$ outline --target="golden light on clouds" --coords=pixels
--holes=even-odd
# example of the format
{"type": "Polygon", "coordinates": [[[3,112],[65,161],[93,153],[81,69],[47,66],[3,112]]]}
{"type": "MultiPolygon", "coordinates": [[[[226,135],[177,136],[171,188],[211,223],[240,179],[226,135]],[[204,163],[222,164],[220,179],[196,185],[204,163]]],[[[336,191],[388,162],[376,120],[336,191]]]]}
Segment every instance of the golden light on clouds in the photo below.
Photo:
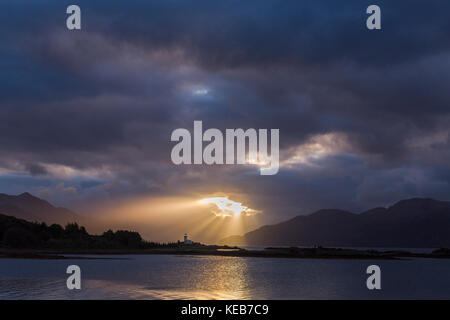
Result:
{"type": "Polygon", "coordinates": [[[296,165],[303,164],[312,164],[314,160],[330,155],[346,152],[351,152],[351,148],[347,138],[348,137],[343,134],[337,132],[333,133],[319,134],[312,137],[304,143],[298,146],[292,147],[286,151],[287,156],[281,161],[281,166],[290,168],[296,165]]]}
{"type": "Polygon", "coordinates": [[[210,204],[214,205],[212,212],[217,216],[250,216],[259,213],[260,211],[252,209],[248,207],[243,205],[242,203],[231,200],[227,197],[210,197],[212,198],[207,198],[200,200],[201,203],[206,204],[210,204]]]}

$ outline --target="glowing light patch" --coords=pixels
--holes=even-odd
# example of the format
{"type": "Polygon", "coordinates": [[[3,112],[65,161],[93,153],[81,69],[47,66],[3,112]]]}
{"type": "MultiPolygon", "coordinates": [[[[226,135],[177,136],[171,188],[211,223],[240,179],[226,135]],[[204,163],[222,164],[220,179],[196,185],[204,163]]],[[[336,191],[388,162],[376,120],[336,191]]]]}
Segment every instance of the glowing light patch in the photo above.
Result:
{"type": "Polygon", "coordinates": [[[193,90],[193,95],[199,96],[203,96],[208,94],[209,92],[209,90],[205,88],[201,88],[193,90]]]}
{"type": "Polygon", "coordinates": [[[213,204],[218,208],[212,211],[217,216],[250,216],[259,213],[260,211],[252,209],[242,205],[242,203],[236,202],[232,200],[228,199],[228,197],[214,197],[210,198],[206,198],[199,201],[204,204],[213,204]]]}

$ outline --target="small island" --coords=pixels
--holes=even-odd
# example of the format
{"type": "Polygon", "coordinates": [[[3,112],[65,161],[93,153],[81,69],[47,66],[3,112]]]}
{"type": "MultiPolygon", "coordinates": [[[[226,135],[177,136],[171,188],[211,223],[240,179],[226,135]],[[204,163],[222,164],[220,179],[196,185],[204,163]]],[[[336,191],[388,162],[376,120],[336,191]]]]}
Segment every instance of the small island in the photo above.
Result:
{"type": "Polygon", "coordinates": [[[0,258],[56,259],[93,259],[82,255],[115,255],[148,254],[193,255],[208,255],[238,257],[276,258],[304,258],[327,259],[354,259],[385,260],[415,258],[450,258],[450,249],[443,248],[435,250],[431,253],[414,253],[406,251],[387,251],[348,249],[344,248],[326,248],[319,246],[310,248],[288,247],[268,247],[263,250],[249,250],[235,246],[220,245],[207,245],[189,240],[186,234],[183,241],[164,243],[146,241],[142,239],[139,233],[133,231],[121,230],[114,231],[109,230],[100,235],[90,235],[84,227],[74,223],[67,224],[64,228],[57,224],[48,225],[44,223],[32,222],[0,214],[0,258]],[[69,255],[75,254],[80,256],[75,257],[69,255]]]}

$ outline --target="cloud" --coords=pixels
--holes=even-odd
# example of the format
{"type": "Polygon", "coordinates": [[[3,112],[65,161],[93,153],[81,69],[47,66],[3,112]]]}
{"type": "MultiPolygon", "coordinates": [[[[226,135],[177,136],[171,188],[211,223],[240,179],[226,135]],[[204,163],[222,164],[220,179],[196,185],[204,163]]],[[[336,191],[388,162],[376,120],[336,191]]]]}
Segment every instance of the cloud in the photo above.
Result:
{"type": "Polygon", "coordinates": [[[222,216],[226,217],[231,216],[251,216],[261,212],[258,210],[252,209],[246,206],[239,202],[233,201],[226,196],[224,197],[211,197],[202,199],[200,202],[204,204],[210,204],[215,207],[211,210],[217,216],[222,216]]]}
{"type": "Polygon", "coordinates": [[[83,199],[96,202],[136,194],[196,196],[218,191],[226,192],[232,199],[245,198],[249,207],[262,208],[266,222],[324,207],[338,207],[357,210],[406,197],[425,195],[445,199],[449,191],[448,165],[450,159],[448,130],[450,117],[448,84],[450,75],[450,22],[446,14],[450,6],[447,1],[434,1],[425,6],[419,1],[380,1],[383,17],[383,31],[374,33],[364,29],[365,9],[370,1],[322,1],[318,2],[280,1],[223,2],[201,1],[134,1],[128,5],[115,1],[77,1],[83,12],[82,32],[68,32],[61,20],[66,8],[58,1],[42,1],[24,6],[20,1],[9,1],[7,10],[0,6],[0,34],[5,40],[0,46],[2,72],[0,79],[0,160],[0,190],[7,193],[43,189],[50,198],[72,204],[83,199]],[[206,128],[279,128],[282,166],[279,174],[269,178],[259,176],[254,166],[175,166],[170,161],[170,133],[178,127],[191,128],[194,120],[202,120],[206,128]]]}

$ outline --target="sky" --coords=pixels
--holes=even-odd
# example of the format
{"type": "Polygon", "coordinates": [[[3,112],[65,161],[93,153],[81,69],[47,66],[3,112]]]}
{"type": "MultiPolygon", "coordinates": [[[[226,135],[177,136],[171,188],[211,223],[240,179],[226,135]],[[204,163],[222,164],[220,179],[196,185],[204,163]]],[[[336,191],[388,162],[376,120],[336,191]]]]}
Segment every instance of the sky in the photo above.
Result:
{"type": "MultiPolygon", "coordinates": [[[[197,207],[167,209],[173,204],[225,196],[251,211],[249,227],[279,222],[299,214],[307,214],[322,208],[337,208],[359,212],[378,206],[388,206],[404,198],[421,197],[450,200],[450,89],[450,36],[449,1],[426,1],[291,1],[210,1],[46,1],[0,0],[0,192],[11,194],[28,192],[84,214],[107,216],[120,207],[123,220],[136,214],[143,220],[159,214],[158,222],[172,220],[182,211],[184,220],[195,214],[197,207]],[[262,176],[255,165],[173,165],[170,156],[174,143],[170,141],[171,132],[179,127],[192,130],[194,120],[202,120],[204,128],[280,129],[280,170],[276,175],[262,176]],[[70,31],[66,28],[66,7],[71,4],[80,5],[82,14],[82,30],[70,31]],[[366,7],[372,4],[380,5],[382,14],[382,29],[373,31],[366,29],[366,7]],[[128,208],[137,203],[150,211],[127,213],[128,208]]],[[[156,238],[168,239],[176,235],[167,222],[161,235],[153,229],[156,238]]],[[[218,206],[204,211],[217,218],[218,206]]]]}

